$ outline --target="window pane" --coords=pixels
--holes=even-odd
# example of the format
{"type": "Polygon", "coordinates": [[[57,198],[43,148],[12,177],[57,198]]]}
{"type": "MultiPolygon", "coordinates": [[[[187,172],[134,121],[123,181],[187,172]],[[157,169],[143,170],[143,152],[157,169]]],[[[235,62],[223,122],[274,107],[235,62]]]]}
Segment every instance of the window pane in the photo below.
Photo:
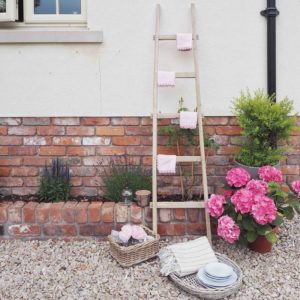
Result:
{"type": "Polygon", "coordinates": [[[6,11],[6,0],[0,0],[0,13],[5,13],[6,11]]]}
{"type": "Polygon", "coordinates": [[[56,14],[56,0],[34,0],[34,13],[37,14],[56,14]]]}
{"type": "Polygon", "coordinates": [[[81,14],[81,0],[60,0],[60,8],[59,10],[60,14],[81,14]]]}

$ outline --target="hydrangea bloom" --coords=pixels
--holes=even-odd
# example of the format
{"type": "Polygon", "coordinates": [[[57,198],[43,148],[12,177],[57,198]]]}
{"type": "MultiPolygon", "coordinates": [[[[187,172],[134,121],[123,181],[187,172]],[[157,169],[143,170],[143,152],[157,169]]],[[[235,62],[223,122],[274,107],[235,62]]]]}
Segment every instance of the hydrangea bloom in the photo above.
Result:
{"type": "Polygon", "coordinates": [[[132,237],[137,240],[144,240],[147,235],[143,228],[139,226],[135,225],[133,225],[132,228],[132,237]]]}
{"type": "Polygon", "coordinates": [[[231,190],[226,190],[225,189],[224,194],[225,199],[229,198],[233,195],[233,191],[231,190]]]}
{"type": "Polygon", "coordinates": [[[226,215],[224,216],[222,216],[218,221],[218,223],[217,234],[223,238],[223,239],[232,244],[233,243],[237,240],[239,239],[240,232],[240,228],[236,225],[233,219],[226,215]]]}
{"type": "Polygon", "coordinates": [[[261,180],[255,180],[253,179],[249,181],[246,186],[246,189],[252,192],[254,195],[261,194],[265,195],[268,191],[268,184],[265,182],[261,180]]]}
{"type": "Polygon", "coordinates": [[[226,201],[225,202],[225,197],[221,195],[218,195],[212,194],[210,198],[206,204],[206,209],[207,209],[209,214],[214,217],[217,218],[223,213],[224,209],[223,205],[226,201]]]}
{"type": "Polygon", "coordinates": [[[300,180],[296,180],[298,181],[294,181],[292,184],[292,187],[295,192],[299,198],[300,196],[300,180]]]}
{"type": "Polygon", "coordinates": [[[125,224],[127,225],[122,226],[121,231],[119,233],[119,237],[122,241],[123,243],[127,243],[131,237],[132,235],[132,228],[130,224],[125,224]]]}
{"type": "Polygon", "coordinates": [[[276,217],[277,208],[276,207],[274,201],[270,198],[266,196],[262,195],[256,195],[254,198],[254,203],[252,207],[251,214],[254,218],[257,223],[261,225],[265,225],[273,221],[276,217]]]}
{"type": "Polygon", "coordinates": [[[249,173],[243,169],[241,168],[234,168],[230,170],[227,173],[226,179],[228,184],[231,186],[237,187],[241,187],[247,184],[251,177],[249,173]]]}
{"type": "Polygon", "coordinates": [[[242,213],[246,213],[250,212],[252,207],[254,198],[254,194],[249,190],[245,188],[238,190],[231,198],[231,202],[234,204],[235,208],[236,211],[240,211],[242,213]]]}
{"type": "Polygon", "coordinates": [[[271,181],[278,182],[282,182],[283,180],[282,174],[280,170],[276,169],[275,167],[269,166],[264,166],[260,168],[259,168],[258,172],[259,176],[260,179],[267,182],[271,181]]]}

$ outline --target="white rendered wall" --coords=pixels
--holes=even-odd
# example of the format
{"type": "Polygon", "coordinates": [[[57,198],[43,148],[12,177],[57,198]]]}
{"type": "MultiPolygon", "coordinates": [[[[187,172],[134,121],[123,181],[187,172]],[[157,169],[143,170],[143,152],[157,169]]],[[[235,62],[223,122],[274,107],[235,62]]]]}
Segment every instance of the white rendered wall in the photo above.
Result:
{"type": "MultiPolygon", "coordinates": [[[[148,0],[88,0],[88,25],[90,29],[103,30],[104,43],[96,45],[0,45],[0,116],[119,116],[150,115],[152,108],[153,55],[154,44],[153,39],[156,1],[148,0]]],[[[201,92],[204,114],[213,116],[230,115],[231,100],[243,89],[266,88],[266,19],[260,16],[260,11],[266,8],[266,0],[159,0],[162,8],[161,25],[161,33],[191,32],[190,3],[196,2],[197,12],[199,56],[201,81],[201,92]]],[[[300,9],[300,0],[276,0],[280,14],[277,18],[278,74],[277,88],[279,98],[286,95],[295,100],[295,109],[300,112],[300,38],[300,22],[297,14],[300,9]]],[[[160,109],[164,112],[173,112],[177,110],[177,103],[180,97],[184,98],[190,109],[194,108],[194,80],[178,80],[175,89],[160,89],[160,109]]],[[[160,70],[192,71],[192,53],[176,51],[175,42],[164,42],[161,47],[160,70]]]]}

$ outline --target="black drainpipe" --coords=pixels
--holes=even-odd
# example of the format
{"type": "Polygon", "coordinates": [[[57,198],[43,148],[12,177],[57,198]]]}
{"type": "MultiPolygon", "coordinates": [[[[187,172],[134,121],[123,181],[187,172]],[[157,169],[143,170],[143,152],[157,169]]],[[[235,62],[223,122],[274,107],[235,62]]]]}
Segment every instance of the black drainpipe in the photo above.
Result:
{"type": "Polygon", "coordinates": [[[276,17],[280,14],[276,7],[276,0],[267,0],[267,7],[265,10],[261,11],[261,15],[267,18],[267,66],[268,94],[269,96],[274,95],[274,100],[276,103],[276,17]]]}

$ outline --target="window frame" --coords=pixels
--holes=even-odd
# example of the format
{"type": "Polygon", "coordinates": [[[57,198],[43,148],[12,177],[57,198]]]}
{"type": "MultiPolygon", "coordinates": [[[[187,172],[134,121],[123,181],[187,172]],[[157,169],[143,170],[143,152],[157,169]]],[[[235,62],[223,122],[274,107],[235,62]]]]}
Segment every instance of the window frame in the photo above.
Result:
{"type": "MultiPolygon", "coordinates": [[[[34,0],[27,0],[25,1],[24,2],[24,21],[26,24],[31,23],[58,23],[56,24],[63,23],[79,24],[86,23],[87,21],[87,0],[81,0],[81,14],[38,14],[40,15],[34,14],[34,0]]],[[[56,0],[56,4],[58,5],[59,1],[60,0],[56,0]]]]}
{"type": "Polygon", "coordinates": [[[0,22],[8,22],[15,21],[16,19],[17,11],[17,7],[16,0],[6,1],[6,12],[1,12],[0,15],[0,22]]]}

